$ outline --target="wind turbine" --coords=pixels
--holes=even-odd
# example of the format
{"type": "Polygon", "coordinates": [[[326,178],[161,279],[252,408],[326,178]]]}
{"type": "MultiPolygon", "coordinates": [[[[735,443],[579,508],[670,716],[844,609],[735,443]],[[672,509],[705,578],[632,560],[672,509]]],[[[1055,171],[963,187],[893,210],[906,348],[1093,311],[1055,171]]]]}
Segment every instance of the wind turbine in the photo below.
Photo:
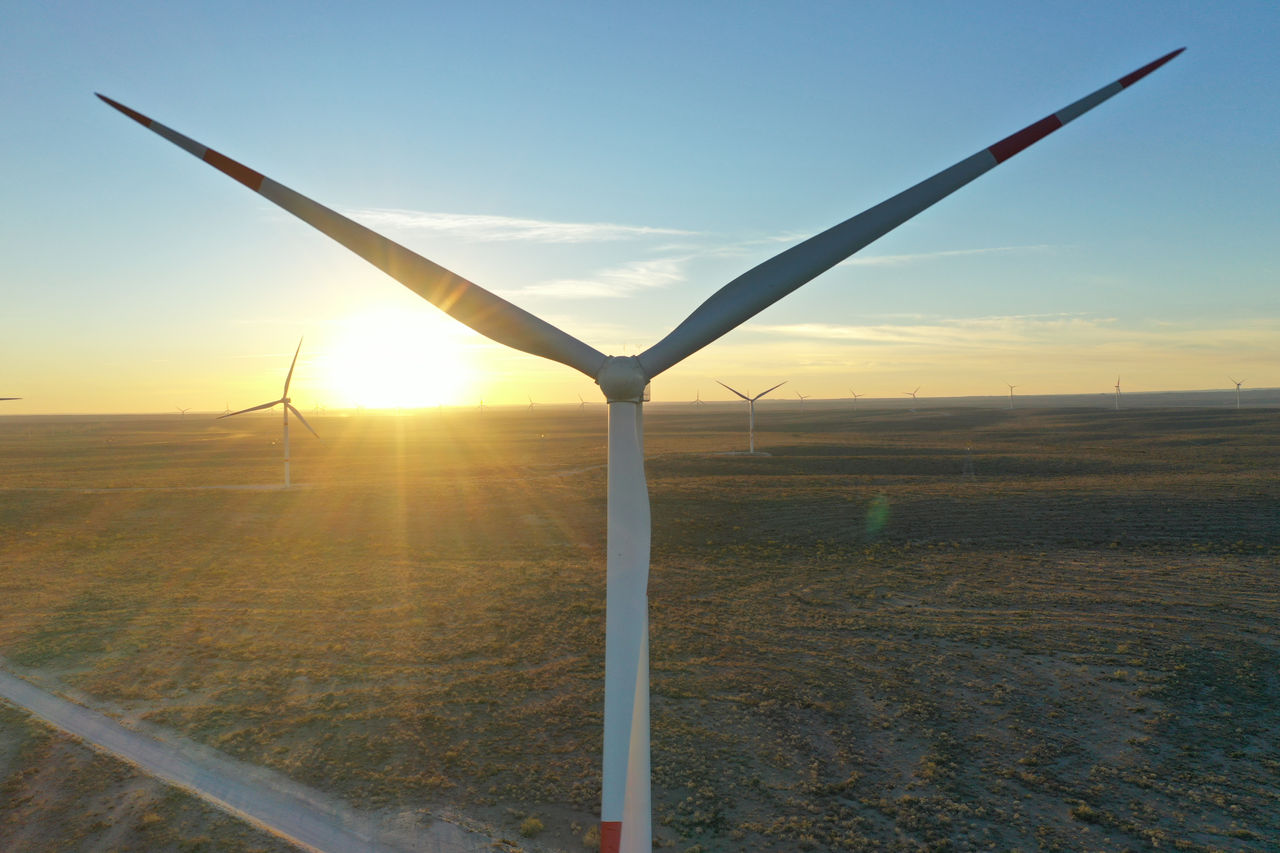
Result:
{"type": "Polygon", "coordinates": [[[850,394],[854,401],[854,407],[856,410],[856,403],[858,398],[866,394],[859,394],[854,392],[850,388],[850,394]]]}
{"type": "Polygon", "coordinates": [[[586,401],[582,397],[580,394],[578,395],[580,402],[579,410],[584,410],[586,405],[586,401]]]}
{"type": "Polygon", "coordinates": [[[649,381],[764,310],[772,304],[986,172],[1153,72],[1183,51],[1175,50],[857,215],[763,262],[717,291],[664,338],[637,356],[611,357],[486,290],[267,177],[100,94],[101,100],[336,240],[475,331],[513,348],[565,364],[596,380],[609,404],[606,654],[600,853],[628,853],[651,850],[647,585],[650,543],[650,512],[644,474],[642,440],[642,404],[649,381]]]}
{"type": "Polygon", "coordinates": [[[1009,408],[1011,411],[1014,407],[1014,398],[1013,391],[1018,386],[1006,383],[1009,389],[1009,408]]]}
{"type": "Polygon", "coordinates": [[[700,397],[700,389],[697,389],[695,400],[691,402],[697,406],[701,406],[705,404],[705,401],[702,401],[700,397]]]}
{"type": "Polygon", "coordinates": [[[752,397],[750,397],[718,380],[715,381],[748,403],[749,415],[749,453],[754,454],[754,406],[755,402],[767,394],[784,384],[786,384],[786,380],[752,397]]]}
{"type": "Polygon", "coordinates": [[[1114,387],[1115,395],[1115,410],[1119,412],[1120,406],[1120,398],[1121,394],[1120,383],[1120,377],[1118,376],[1114,387]]]}
{"type": "Polygon", "coordinates": [[[801,407],[803,407],[804,402],[810,397],[800,394],[800,392],[796,391],[796,395],[800,402],[801,407]]]}
{"type": "Polygon", "coordinates": [[[1236,407],[1238,411],[1240,408],[1240,401],[1241,387],[1244,383],[1244,381],[1238,381],[1233,378],[1229,377],[1230,381],[1235,384],[1236,396],[1236,407]]]}
{"type": "Polygon", "coordinates": [[[190,411],[190,408],[175,407],[180,413],[180,417],[185,418],[186,413],[190,411]]]}
{"type": "Polygon", "coordinates": [[[915,411],[915,406],[917,399],[917,394],[920,389],[920,386],[917,386],[917,388],[910,392],[902,392],[903,395],[910,396],[913,401],[913,405],[911,411],[915,411]]]}
{"type": "Polygon", "coordinates": [[[276,400],[241,410],[222,415],[218,419],[229,417],[249,412],[273,408],[277,405],[283,405],[283,446],[284,468],[284,484],[287,488],[291,485],[290,472],[290,444],[289,415],[291,411],[309,431],[318,438],[318,434],[306,421],[302,414],[292,405],[289,395],[289,388],[302,341],[301,337],[285,380],[281,398],[276,400]]]}

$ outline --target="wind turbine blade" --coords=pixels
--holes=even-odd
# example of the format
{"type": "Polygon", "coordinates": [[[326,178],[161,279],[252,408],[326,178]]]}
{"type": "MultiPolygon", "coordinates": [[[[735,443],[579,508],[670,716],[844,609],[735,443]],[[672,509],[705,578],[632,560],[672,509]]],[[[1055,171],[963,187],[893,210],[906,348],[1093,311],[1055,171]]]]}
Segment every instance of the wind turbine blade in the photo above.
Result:
{"type": "Polygon", "coordinates": [[[761,398],[776,389],[787,383],[787,380],[784,381],[756,395],[752,400],[753,402],[761,398]]]}
{"type": "Polygon", "coordinates": [[[574,367],[594,379],[605,360],[605,355],[565,332],[433,262],[249,168],[99,93],[99,99],[319,230],[397,280],[463,324],[499,343],[574,367]]]}
{"type": "Polygon", "coordinates": [[[667,336],[639,356],[648,378],[654,377],[730,331],[796,289],[1009,158],[1128,87],[1177,56],[1184,48],[1166,55],[988,147],[883,202],[771,258],[730,282],[709,298],[667,336]]]}
{"type": "Polygon", "coordinates": [[[262,404],[252,407],[218,416],[216,420],[254,411],[271,408],[283,402],[283,400],[278,400],[262,404]]]}
{"type": "Polygon", "coordinates": [[[299,343],[295,351],[295,353],[285,380],[282,398],[287,398],[289,388],[303,338],[300,337],[299,343]]]}
{"type": "Polygon", "coordinates": [[[23,398],[13,397],[0,397],[0,400],[19,400],[23,398]]]}
{"type": "Polygon", "coordinates": [[[285,406],[315,437],[319,438],[318,434],[309,424],[298,409],[290,403],[286,403],[285,406]]]}
{"type": "Polygon", "coordinates": [[[733,388],[718,380],[714,380],[723,387],[735,394],[745,401],[749,402],[751,398],[748,397],[742,393],[733,388]]]}

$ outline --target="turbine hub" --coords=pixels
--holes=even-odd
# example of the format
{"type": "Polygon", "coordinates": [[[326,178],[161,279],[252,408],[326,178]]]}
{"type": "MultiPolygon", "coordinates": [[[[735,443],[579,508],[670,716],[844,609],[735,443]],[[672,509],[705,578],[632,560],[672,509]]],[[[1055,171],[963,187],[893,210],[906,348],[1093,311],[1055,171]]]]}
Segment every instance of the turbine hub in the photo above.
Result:
{"type": "Polygon", "coordinates": [[[607,357],[604,364],[596,377],[596,382],[601,388],[608,402],[643,402],[646,396],[647,377],[637,357],[630,356],[607,357]]]}

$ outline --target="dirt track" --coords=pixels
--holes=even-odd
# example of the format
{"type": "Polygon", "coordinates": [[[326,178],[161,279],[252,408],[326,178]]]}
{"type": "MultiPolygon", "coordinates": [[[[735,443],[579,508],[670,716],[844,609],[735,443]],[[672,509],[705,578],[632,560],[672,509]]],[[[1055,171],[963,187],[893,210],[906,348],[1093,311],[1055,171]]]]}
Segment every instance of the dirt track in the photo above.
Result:
{"type": "Polygon", "coordinates": [[[184,789],[217,806],[303,848],[317,851],[387,853],[412,849],[429,853],[468,853],[493,849],[491,839],[442,821],[434,822],[425,832],[412,838],[388,837],[370,821],[319,792],[301,786],[273,773],[238,763],[205,748],[166,743],[128,729],[108,717],[55,696],[8,672],[0,672],[0,697],[64,731],[167,782],[184,789]]]}

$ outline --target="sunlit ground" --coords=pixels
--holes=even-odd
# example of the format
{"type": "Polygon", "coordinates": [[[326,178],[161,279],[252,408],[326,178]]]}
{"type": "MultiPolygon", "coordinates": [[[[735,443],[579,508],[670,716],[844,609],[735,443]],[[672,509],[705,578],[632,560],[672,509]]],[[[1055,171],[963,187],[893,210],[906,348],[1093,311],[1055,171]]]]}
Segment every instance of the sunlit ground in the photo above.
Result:
{"type": "MultiPolygon", "coordinates": [[[[750,851],[927,849],[1252,850],[1280,848],[1280,756],[1275,735],[1280,483],[1276,410],[860,410],[808,402],[757,411],[759,458],[720,455],[746,443],[740,407],[655,407],[645,416],[655,536],[651,581],[655,832],[668,849],[750,851]]],[[[225,490],[220,486],[280,483],[279,418],[0,418],[0,657],[119,714],[177,730],[238,758],[275,768],[369,810],[455,806],[513,837],[531,815],[546,826],[536,840],[556,849],[587,850],[598,804],[604,607],[604,411],[601,406],[447,410],[392,417],[316,417],[321,439],[294,439],[294,489],[225,490]]],[[[0,718],[0,850],[42,827],[47,850],[99,850],[108,827],[117,847],[148,850],[151,826],[177,827],[160,794],[139,795],[127,778],[87,777],[8,715],[0,718]]]]}

